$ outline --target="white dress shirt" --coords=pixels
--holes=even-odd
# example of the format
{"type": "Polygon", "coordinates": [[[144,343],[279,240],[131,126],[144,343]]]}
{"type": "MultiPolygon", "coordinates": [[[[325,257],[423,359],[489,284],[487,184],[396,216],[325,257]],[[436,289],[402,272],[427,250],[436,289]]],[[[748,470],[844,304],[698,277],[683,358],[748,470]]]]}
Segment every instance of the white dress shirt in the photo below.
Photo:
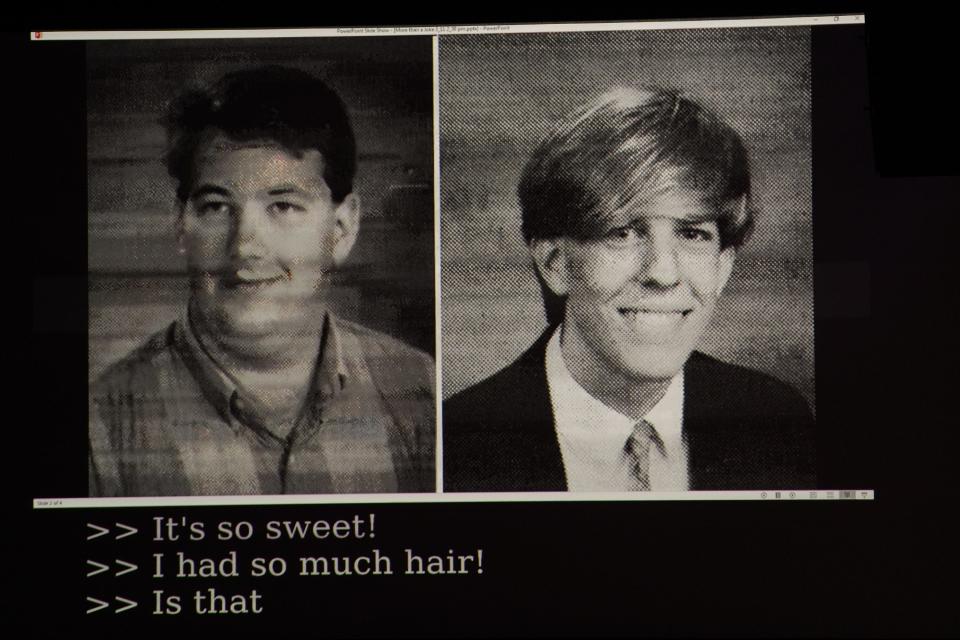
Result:
{"type": "MultiPolygon", "coordinates": [[[[562,455],[568,490],[576,492],[599,491],[628,491],[631,483],[630,473],[623,453],[625,444],[638,420],[621,414],[590,394],[575,380],[564,362],[560,342],[562,324],[554,333],[546,348],[545,367],[557,435],[562,455]]],[[[664,445],[665,455],[655,446],[651,446],[649,475],[651,491],[688,491],[688,466],[687,451],[682,436],[684,383],[682,370],[671,381],[664,396],[643,418],[653,426],[664,445]]]]}

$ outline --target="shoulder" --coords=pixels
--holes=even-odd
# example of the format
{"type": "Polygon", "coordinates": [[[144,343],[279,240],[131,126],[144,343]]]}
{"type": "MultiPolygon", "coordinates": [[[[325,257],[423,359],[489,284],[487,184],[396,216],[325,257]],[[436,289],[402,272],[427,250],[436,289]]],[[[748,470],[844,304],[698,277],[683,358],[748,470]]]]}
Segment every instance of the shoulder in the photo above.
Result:
{"type": "Polygon", "coordinates": [[[349,369],[372,384],[372,389],[385,404],[390,416],[391,446],[400,480],[400,491],[433,491],[435,487],[436,415],[435,362],[428,354],[386,334],[355,323],[337,318],[335,322],[340,343],[341,356],[349,369]]]}
{"type": "Polygon", "coordinates": [[[497,450],[508,440],[530,438],[536,440],[553,431],[553,420],[545,369],[545,348],[550,334],[549,330],[511,364],[485,379],[453,395],[444,402],[443,420],[445,429],[445,442],[455,445],[459,442],[472,448],[478,446],[478,440],[482,440],[497,450]]]}
{"type": "Polygon", "coordinates": [[[561,490],[564,486],[562,462],[555,431],[545,367],[545,346],[552,332],[548,330],[539,340],[511,364],[484,380],[452,396],[445,402],[443,414],[444,488],[450,491],[502,491],[561,490]]]}
{"type": "Polygon", "coordinates": [[[138,448],[151,449],[163,435],[162,430],[151,429],[164,414],[171,395],[164,385],[175,377],[176,369],[173,341],[176,322],[163,330],[152,336],[143,344],[109,367],[90,385],[88,410],[89,472],[89,495],[130,495],[124,484],[122,459],[123,452],[138,448]]]}
{"type": "Polygon", "coordinates": [[[484,406],[488,399],[502,397],[505,390],[510,388],[510,380],[515,376],[511,375],[511,367],[516,367],[515,363],[470,386],[459,391],[448,398],[444,403],[444,412],[451,414],[465,410],[469,412],[473,407],[484,406]]]}
{"type": "Polygon", "coordinates": [[[429,354],[389,335],[351,321],[335,318],[336,326],[341,338],[341,348],[347,351],[347,356],[362,358],[379,384],[394,387],[414,387],[428,389],[433,393],[435,374],[434,360],[429,354]]]}
{"type": "Polygon", "coordinates": [[[335,321],[339,331],[356,341],[365,351],[376,354],[389,355],[401,358],[408,358],[432,363],[432,358],[423,351],[405,343],[398,339],[385,333],[378,331],[357,323],[337,317],[335,321]]]}
{"type": "Polygon", "coordinates": [[[766,413],[798,412],[807,415],[809,411],[806,400],[793,386],[768,374],[742,366],[725,362],[700,352],[694,352],[685,368],[687,394],[716,406],[734,409],[747,414],[762,411],[766,413]]]}
{"type": "Polygon", "coordinates": [[[501,409],[512,411],[527,400],[541,392],[546,393],[545,365],[544,360],[546,340],[541,338],[509,365],[477,383],[454,394],[444,402],[444,413],[452,418],[475,419],[481,413],[485,414],[501,409]]]}
{"type": "Polygon", "coordinates": [[[792,386],[768,374],[744,367],[723,362],[700,353],[694,353],[685,368],[684,399],[684,429],[691,447],[691,459],[695,487],[709,489],[786,488],[816,487],[816,432],[814,418],[804,397],[792,386]]]}
{"type": "Polygon", "coordinates": [[[163,371],[171,367],[173,363],[173,337],[177,323],[175,322],[150,337],[145,342],[118,361],[109,366],[96,380],[91,386],[91,396],[100,397],[120,393],[129,394],[146,392],[157,387],[163,371]]]}

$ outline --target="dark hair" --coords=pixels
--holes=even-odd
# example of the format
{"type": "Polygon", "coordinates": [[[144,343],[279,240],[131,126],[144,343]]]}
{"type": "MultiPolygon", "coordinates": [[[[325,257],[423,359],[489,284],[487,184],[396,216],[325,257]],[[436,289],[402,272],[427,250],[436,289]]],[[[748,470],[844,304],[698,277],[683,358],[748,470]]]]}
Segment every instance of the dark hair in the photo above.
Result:
{"type": "MultiPolygon", "coordinates": [[[[518,192],[522,215],[522,232],[528,245],[533,238],[554,238],[564,236],[585,240],[601,236],[610,215],[629,208],[649,197],[671,191],[695,198],[718,225],[721,248],[741,246],[749,237],[755,221],[750,202],[750,176],[747,152],[739,135],[713,113],[677,92],[655,88],[634,89],[616,88],[600,96],[560,123],[533,152],[521,175],[518,192]]],[[[561,322],[565,300],[553,293],[538,274],[549,324],[561,322]]]]}
{"type": "Polygon", "coordinates": [[[352,190],[356,164],[355,139],[347,112],[339,96],[321,80],[304,71],[272,65],[227,74],[211,85],[186,91],[171,103],[164,123],[167,131],[167,148],[164,159],[169,173],[177,182],[177,196],[182,203],[188,198],[194,176],[195,153],[211,130],[221,132],[234,141],[272,140],[299,157],[304,150],[317,149],[323,157],[323,177],[335,202],[341,202],[352,190]]]}

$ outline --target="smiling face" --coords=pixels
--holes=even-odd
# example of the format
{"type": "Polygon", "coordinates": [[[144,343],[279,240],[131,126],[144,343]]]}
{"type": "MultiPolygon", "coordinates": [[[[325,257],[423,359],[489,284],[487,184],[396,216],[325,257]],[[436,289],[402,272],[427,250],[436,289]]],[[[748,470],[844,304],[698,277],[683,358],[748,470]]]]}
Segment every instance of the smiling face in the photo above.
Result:
{"type": "Polygon", "coordinates": [[[576,379],[588,390],[668,379],[680,371],[708,323],[718,297],[732,270],[734,254],[732,247],[721,251],[717,223],[707,217],[698,202],[669,193],[643,206],[641,213],[625,212],[612,216],[601,236],[587,241],[568,238],[534,241],[534,255],[544,279],[556,294],[566,296],[563,342],[564,359],[576,379]]]}
{"type": "Polygon", "coordinates": [[[323,178],[323,159],[317,150],[307,150],[298,157],[278,145],[268,142],[235,143],[218,134],[197,151],[190,190],[179,217],[179,240],[188,260],[194,313],[203,330],[223,346],[282,334],[309,323],[311,318],[322,317],[322,287],[327,272],[346,258],[356,236],[357,208],[355,197],[347,196],[342,203],[335,203],[323,178]]]}

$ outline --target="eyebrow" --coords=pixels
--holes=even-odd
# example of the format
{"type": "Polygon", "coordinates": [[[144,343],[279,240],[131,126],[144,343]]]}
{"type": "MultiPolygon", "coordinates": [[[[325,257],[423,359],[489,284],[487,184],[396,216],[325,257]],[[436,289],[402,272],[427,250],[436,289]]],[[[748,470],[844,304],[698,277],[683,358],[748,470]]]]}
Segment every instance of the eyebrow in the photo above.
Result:
{"type": "Polygon", "coordinates": [[[291,194],[298,195],[309,195],[304,189],[290,184],[282,184],[271,188],[267,191],[267,195],[274,196],[291,194]]]}
{"type": "Polygon", "coordinates": [[[719,216],[714,215],[711,213],[706,213],[702,214],[687,215],[681,218],[675,219],[677,223],[686,224],[695,224],[693,225],[715,222],[719,219],[719,216]]]}
{"type": "Polygon", "coordinates": [[[708,224],[713,222],[717,222],[718,217],[709,213],[695,214],[697,213],[689,213],[680,217],[666,216],[645,216],[647,215],[634,216],[627,220],[621,221],[607,219],[608,226],[615,228],[623,226],[637,226],[642,225],[652,218],[661,217],[671,220],[675,226],[708,224]]]}
{"type": "MultiPolygon", "coordinates": [[[[231,197],[231,192],[227,189],[220,186],[209,184],[203,184],[196,189],[189,195],[190,199],[194,199],[209,195],[218,195],[224,197],[231,197]]],[[[266,193],[269,196],[295,195],[308,196],[311,195],[303,189],[291,184],[282,184],[270,188],[266,193]]]]}
{"type": "Polygon", "coordinates": [[[224,197],[228,197],[231,195],[230,191],[222,187],[208,184],[204,184],[193,191],[190,195],[190,199],[198,198],[207,195],[219,195],[224,197]]]}

